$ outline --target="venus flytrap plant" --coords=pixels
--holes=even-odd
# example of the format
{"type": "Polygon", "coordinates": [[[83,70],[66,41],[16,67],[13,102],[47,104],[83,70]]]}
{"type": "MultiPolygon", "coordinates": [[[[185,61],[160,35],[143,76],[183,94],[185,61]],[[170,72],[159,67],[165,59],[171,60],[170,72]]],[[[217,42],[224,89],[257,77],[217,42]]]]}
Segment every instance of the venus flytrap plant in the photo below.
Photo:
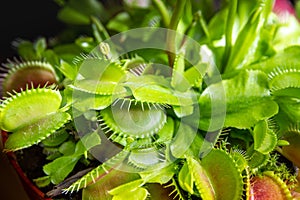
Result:
{"type": "Polygon", "coordinates": [[[1,129],[13,133],[9,138],[5,144],[5,151],[15,151],[30,146],[39,142],[49,136],[71,119],[70,115],[65,110],[65,108],[60,109],[62,98],[59,91],[45,88],[39,88],[31,90],[27,89],[8,98],[2,102],[1,117],[1,129]],[[21,113],[16,116],[15,113],[21,113]]]}
{"type": "MultiPolygon", "coordinates": [[[[44,38],[34,42],[20,41],[17,46],[21,60],[4,65],[6,73],[2,82],[2,90],[11,92],[1,103],[0,114],[0,128],[10,133],[5,144],[5,151],[23,151],[38,146],[43,149],[46,161],[43,167],[43,176],[34,179],[35,183],[53,199],[65,198],[78,194],[81,199],[177,199],[181,200],[194,199],[210,200],[215,199],[235,200],[240,199],[292,199],[298,186],[293,166],[299,167],[299,97],[299,39],[298,30],[285,25],[272,13],[273,1],[269,0],[248,1],[244,0],[224,1],[217,10],[208,12],[203,4],[190,1],[124,1],[125,7],[116,15],[105,12],[99,2],[91,0],[64,2],[58,16],[63,22],[91,27],[86,36],[76,38],[69,43],[56,44],[47,46],[44,38]],[[109,40],[111,34],[145,26],[153,27],[144,32],[137,28],[135,34],[129,31],[109,40]],[[287,28],[296,39],[292,41],[283,41],[280,33],[287,28]],[[138,45],[148,43],[148,49],[138,45]],[[30,77],[25,82],[18,77],[30,77]],[[171,28],[162,32],[161,26],[171,28]],[[164,46],[157,45],[163,42],[167,41],[164,46]],[[214,68],[221,70],[220,75],[214,68]]],[[[294,19],[293,25],[299,28],[299,24],[294,19]]]]}
{"type": "MultiPolygon", "coordinates": [[[[101,140],[97,132],[93,132],[93,133],[86,134],[86,135],[82,137],[82,140],[78,141],[75,146],[74,150],[62,156],[47,164],[43,167],[43,171],[49,176],[46,176],[50,179],[53,184],[57,184],[62,182],[69,174],[74,168],[77,162],[78,162],[84,155],[86,159],[87,153],[91,148],[100,144],[101,140]]],[[[70,150],[70,147],[68,147],[68,150],[70,150]]]]}
{"type": "Polygon", "coordinates": [[[58,83],[58,78],[54,69],[51,64],[47,62],[37,61],[18,61],[16,62],[9,62],[8,64],[4,64],[4,71],[8,71],[6,75],[3,79],[2,88],[3,95],[7,95],[7,92],[12,93],[13,91],[20,92],[22,89],[25,90],[26,85],[33,88],[46,86],[47,84],[50,85],[58,83]]]}

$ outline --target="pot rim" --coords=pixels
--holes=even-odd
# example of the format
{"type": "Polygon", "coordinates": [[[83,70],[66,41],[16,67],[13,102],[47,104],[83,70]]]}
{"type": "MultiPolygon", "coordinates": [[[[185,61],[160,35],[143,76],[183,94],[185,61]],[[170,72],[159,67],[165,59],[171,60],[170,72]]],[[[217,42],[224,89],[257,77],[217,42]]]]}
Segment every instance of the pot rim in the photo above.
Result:
{"type": "MultiPolygon", "coordinates": [[[[17,161],[16,156],[13,152],[9,152],[5,153],[10,163],[17,173],[21,181],[23,187],[28,196],[33,200],[52,200],[51,198],[47,198],[45,194],[35,185],[33,183],[26,175],[23,171],[21,167],[17,161]]],[[[8,133],[5,131],[1,130],[2,142],[3,146],[4,145],[8,137],[8,133]]]]}

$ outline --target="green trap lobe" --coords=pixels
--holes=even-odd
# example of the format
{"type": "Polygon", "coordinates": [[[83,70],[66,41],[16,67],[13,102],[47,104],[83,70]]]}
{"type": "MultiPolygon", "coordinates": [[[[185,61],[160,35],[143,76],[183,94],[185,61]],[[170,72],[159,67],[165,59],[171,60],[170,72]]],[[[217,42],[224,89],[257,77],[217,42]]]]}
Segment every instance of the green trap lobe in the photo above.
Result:
{"type": "Polygon", "coordinates": [[[17,94],[5,100],[2,105],[0,120],[1,129],[11,132],[29,124],[36,120],[40,119],[49,114],[57,111],[60,107],[62,98],[59,92],[51,89],[38,88],[38,89],[27,90],[23,92],[17,94]]]}
{"type": "Polygon", "coordinates": [[[241,173],[235,163],[234,159],[227,153],[221,150],[217,149],[213,149],[208,155],[203,158],[201,164],[205,170],[213,186],[217,200],[237,200],[241,199],[243,188],[243,179],[241,173]]]}
{"type": "Polygon", "coordinates": [[[59,113],[54,113],[46,116],[27,126],[25,126],[19,129],[9,136],[8,139],[5,144],[5,150],[8,151],[14,151],[25,148],[32,145],[37,143],[49,136],[62,126],[69,120],[70,120],[70,115],[67,113],[61,112],[57,112],[59,113]]]}

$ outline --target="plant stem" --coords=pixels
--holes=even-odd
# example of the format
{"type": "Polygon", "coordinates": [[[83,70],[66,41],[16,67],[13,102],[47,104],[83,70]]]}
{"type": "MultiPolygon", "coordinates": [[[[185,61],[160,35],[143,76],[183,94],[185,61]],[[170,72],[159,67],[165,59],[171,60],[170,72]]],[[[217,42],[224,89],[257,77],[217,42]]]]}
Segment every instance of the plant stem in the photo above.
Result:
{"type": "Polygon", "coordinates": [[[94,31],[94,35],[98,43],[102,42],[104,40],[108,39],[110,37],[108,33],[101,22],[95,17],[93,16],[91,16],[91,19],[90,17],[92,24],[93,22],[92,26],[94,31]]]}
{"type": "Polygon", "coordinates": [[[226,41],[225,50],[223,56],[223,60],[221,68],[221,73],[224,73],[225,69],[227,65],[228,60],[230,56],[232,45],[232,35],[235,18],[235,17],[237,10],[237,4],[238,4],[237,0],[232,0],[228,2],[230,2],[230,5],[227,17],[225,29],[225,43],[226,41]]]}
{"type": "Polygon", "coordinates": [[[171,20],[169,25],[169,29],[170,29],[167,33],[167,40],[168,58],[170,67],[173,67],[174,62],[175,58],[176,48],[176,32],[173,32],[177,30],[178,25],[183,13],[185,6],[187,0],[177,0],[174,11],[172,15],[171,20]]]}
{"type": "Polygon", "coordinates": [[[201,11],[198,11],[197,13],[198,19],[203,30],[205,35],[208,39],[208,40],[211,45],[211,38],[210,33],[209,33],[207,24],[205,20],[204,19],[203,15],[201,11]]]}
{"type": "Polygon", "coordinates": [[[163,22],[165,27],[168,27],[170,22],[170,17],[167,9],[163,2],[160,0],[153,0],[154,5],[156,6],[162,17],[163,22]]]}

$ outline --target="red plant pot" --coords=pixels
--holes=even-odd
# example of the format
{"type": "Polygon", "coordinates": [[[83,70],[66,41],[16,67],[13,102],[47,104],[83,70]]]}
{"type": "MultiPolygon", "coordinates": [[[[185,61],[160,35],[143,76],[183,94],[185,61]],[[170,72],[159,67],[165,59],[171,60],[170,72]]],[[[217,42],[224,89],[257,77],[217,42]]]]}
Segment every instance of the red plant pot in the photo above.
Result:
{"type": "MultiPolygon", "coordinates": [[[[28,196],[31,200],[51,200],[51,198],[47,198],[43,192],[36,186],[33,184],[31,180],[27,177],[25,172],[22,169],[18,163],[15,154],[12,152],[7,152],[6,154],[8,159],[10,163],[17,173],[19,177],[23,187],[28,196]]],[[[8,137],[8,136],[7,132],[3,131],[1,131],[2,139],[3,144],[4,144],[8,137]]]]}

